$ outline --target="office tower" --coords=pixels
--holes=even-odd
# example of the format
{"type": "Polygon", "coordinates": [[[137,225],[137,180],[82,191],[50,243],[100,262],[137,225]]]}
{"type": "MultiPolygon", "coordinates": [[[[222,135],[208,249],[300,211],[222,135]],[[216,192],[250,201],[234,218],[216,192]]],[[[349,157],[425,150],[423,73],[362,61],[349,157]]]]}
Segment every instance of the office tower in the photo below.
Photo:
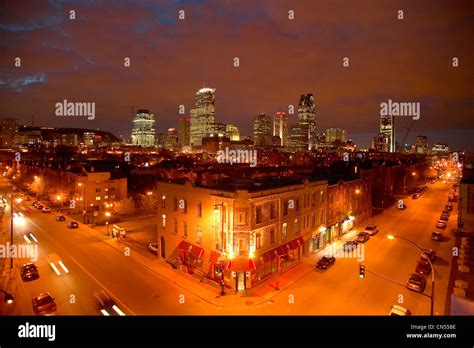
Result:
{"type": "Polygon", "coordinates": [[[326,132],[325,139],[328,144],[332,144],[333,142],[338,141],[342,143],[347,141],[347,131],[339,128],[330,128],[326,130],[326,132]]]}
{"type": "Polygon", "coordinates": [[[232,141],[240,141],[240,134],[238,129],[237,126],[236,126],[232,124],[227,124],[226,127],[226,137],[227,137],[232,141]]]}
{"type": "Polygon", "coordinates": [[[16,137],[18,132],[19,126],[18,120],[14,118],[2,118],[0,121],[0,147],[5,148],[11,147],[14,145],[16,137]]]}
{"type": "Polygon", "coordinates": [[[299,124],[294,124],[290,125],[289,130],[288,147],[293,151],[301,151],[308,150],[309,146],[308,132],[309,132],[309,124],[301,124],[297,123],[299,124]]]}
{"type": "Polygon", "coordinates": [[[271,117],[266,115],[265,113],[262,113],[256,116],[255,116],[253,124],[254,145],[261,146],[270,145],[272,144],[271,125],[271,117]]]}
{"type": "Polygon", "coordinates": [[[417,155],[418,154],[428,154],[428,141],[427,136],[418,135],[417,138],[415,146],[417,155]]]}
{"type": "Polygon", "coordinates": [[[384,116],[380,116],[380,133],[384,134],[387,137],[388,141],[388,152],[396,152],[395,141],[394,117],[389,115],[382,115],[384,116]]]}
{"type": "Polygon", "coordinates": [[[155,145],[155,123],[154,114],[150,113],[149,110],[139,109],[136,114],[133,120],[132,129],[132,144],[145,147],[150,147],[155,145]]]}
{"type": "Polygon", "coordinates": [[[389,152],[389,147],[390,147],[388,135],[381,133],[380,134],[372,139],[372,149],[373,149],[378,152],[389,152]]]}
{"type": "Polygon", "coordinates": [[[277,112],[274,117],[273,130],[273,136],[275,137],[279,137],[280,139],[280,146],[287,146],[288,140],[288,117],[286,113],[284,112],[277,112]]]}
{"type": "Polygon", "coordinates": [[[190,145],[190,118],[185,117],[181,117],[179,118],[178,119],[178,143],[180,150],[184,147],[189,147],[190,145]]]}
{"type": "Polygon", "coordinates": [[[313,147],[314,138],[316,134],[316,106],[314,100],[313,94],[309,93],[301,95],[298,107],[298,123],[301,125],[306,125],[308,130],[307,139],[308,137],[308,148],[313,147]]]}
{"type": "Polygon", "coordinates": [[[195,95],[195,108],[191,109],[190,116],[190,142],[192,147],[200,147],[202,144],[202,138],[207,136],[209,134],[213,134],[214,130],[215,116],[215,89],[206,87],[198,90],[195,95]]]}

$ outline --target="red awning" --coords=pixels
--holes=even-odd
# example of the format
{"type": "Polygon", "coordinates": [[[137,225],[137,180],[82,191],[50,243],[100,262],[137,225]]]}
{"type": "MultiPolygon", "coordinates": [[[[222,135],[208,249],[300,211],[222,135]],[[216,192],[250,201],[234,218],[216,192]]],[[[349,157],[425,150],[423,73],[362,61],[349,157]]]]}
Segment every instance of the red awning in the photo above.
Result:
{"type": "Polygon", "coordinates": [[[290,245],[290,249],[296,249],[301,246],[304,245],[304,241],[303,237],[299,237],[295,239],[288,243],[290,245]]]}
{"type": "Polygon", "coordinates": [[[248,258],[237,258],[229,260],[226,266],[226,270],[230,270],[238,272],[243,271],[248,271],[256,269],[256,268],[255,264],[253,260],[248,258]]]}
{"type": "Polygon", "coordinates": [[[179,250],[182,250],[189,253],[195,257],[197,258],[201,258],[203,256],[204,252],[203,248],[196,246],[190,243],[185,241],[181,241],[178,247],[179,250]]]}
{"type": "Polygon", "coordinates": [[[213,251],[211,251],[209,261],[209,263],[216,263],[218,262],[220,257],[221,257],[221,254],[217,252],[213,251]]]}

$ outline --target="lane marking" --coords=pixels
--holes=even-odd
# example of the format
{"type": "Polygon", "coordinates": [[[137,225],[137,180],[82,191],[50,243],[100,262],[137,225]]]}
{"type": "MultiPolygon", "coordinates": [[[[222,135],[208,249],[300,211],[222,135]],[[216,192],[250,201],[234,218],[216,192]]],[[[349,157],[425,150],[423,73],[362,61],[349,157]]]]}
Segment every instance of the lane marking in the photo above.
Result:
{"type": "Polygon", "coordinates": [[[95,281],[104,289],[118,301],[122,307],[123,307],[133,315],[136,316],[136,314],[118,298],[119,297],[115,295],[106,287],[98,280],[87,270],[73,257],[71,255],[71,260],[75,262],[85,273],[95,281]]]}

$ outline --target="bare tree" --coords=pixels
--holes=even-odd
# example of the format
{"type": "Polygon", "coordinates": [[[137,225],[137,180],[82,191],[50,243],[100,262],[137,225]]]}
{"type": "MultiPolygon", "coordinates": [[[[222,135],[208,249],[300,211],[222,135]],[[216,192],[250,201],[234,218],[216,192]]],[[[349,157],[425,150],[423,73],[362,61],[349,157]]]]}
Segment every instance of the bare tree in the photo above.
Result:
{"type": "Polygon", "coordinates": [[[131,197],[129,198],[125,198],[119,201],[114,202],[113,208],[113,212],[118,215],[130,215],[134,213],[135,211],[135,204],[132,198],[131,197]]]}

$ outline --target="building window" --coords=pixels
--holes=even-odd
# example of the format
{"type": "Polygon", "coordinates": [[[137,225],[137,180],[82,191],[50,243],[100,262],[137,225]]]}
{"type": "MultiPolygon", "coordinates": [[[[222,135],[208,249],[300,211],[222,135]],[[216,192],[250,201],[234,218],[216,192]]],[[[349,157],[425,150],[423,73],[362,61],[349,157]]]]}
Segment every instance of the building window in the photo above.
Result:
{"type": "Polygon", "coordinates": [[[198,217],[202,217],[202,204],[200,201],[197,205],[197,213],[198,217]]]}
{"type": "Polygon", "coordinates": [[[299,225],[299,220],[297,219],[294,220],[295,226],[295,232],[298,233],[299,233],[300,226],[299,225]]]}
{"type": "Polygon", "coordinates": [[[262,223],[262,206],[257,206],[256,209],[256,224],[258,224],[262,223]]]}
{"type": "Polygon", "coordinates": [[[299,199],[296,199],[295,202],[295,211],[298,212],[300,207],[299,206],[299,199]]]}
{"type": "Polygon", "coordinates": [[[288,215],[288,206],[289,202],[288,201],[284,201],[283,208],[283,214],[284,216],[288,215]]]}
{"type": "Polygon", "coordinates": [[[162,227],[165,228],[166,228],[166,216],[164,213],[162,216],[162,227]]]}
{"type": "Polygon", "coordinates": [[[245,212],[239,212],[238,216],[240,217],[238,219],[239,225],[245,225],[246,221],[245,220],[246,216],[245,218],[245,212]]]}
{"type": "Polygon", "coordinates": [[[101,189],[100,188],[96,188],[95,191],[96,192],[101,192],[101,189]]]}
{"type": "Polygon", "coordinates": [[[276,243],[275,242],[275,229],[272,227],[270,230],[270,244],[276,243]]]}
{"type": "Polygon", "coordinates": [[[187,229],[187,222],[184,221],[183,224],[183,238],[187,238],[188,234],[187,229]]]}
{"type": "Polygon", "coordinates": [[[282,234],[281,238],[284,239],[288,238],[287,237],[287,223],[283,223],[282,226],[282,234]]]}
{"type": "Polygon", "coordinates": [[[316,202],[316,193],[313,193],[312,196],[312,204],[310,205],[315,206],[316,202]]]}
{"type": "Polygon", "coordinates": [[[162,201],[161,206],[162,208],[166,208],[166,197],[163,193],[162,197],[162,201]]]}
{"type": "Polygon", "coordinates": [[[314,228],[316,223],[316,212],[313,212],[312,214],[311,223],[311,227],[314,228]]]}
{"type": "Polygon", "coordinates": [[[173,232],[176,234],[178,234],[178,222],[176,218],[174,220],[174,228],[173,232]]]}
{"type": "Polygon", "coordinates": [[[324,221],[324,209],[321,209],[320,222],[321,223],[325,222],[324,221]]]}
{"type": "Polygon", "coordinates": [[[99,197],[98,195],[96,198],[97,201],[100,201],[101,199],[100,195],[99,197]]]}
{"type": "Polygon", "coordinates": [[[270,220],[275,219],[276,215],[275,207],[275,203],[274,202],[270,202],[269,208],[270,210],[270,220]]]}
{"type": "Polygon", "coordinates": [[[256,249],[260,249],[262,246],[262,240],[261,233],[256,233],[256,249]]]}
{"type": "MultiPolygon", "coordinates": [[[[322,191],[320,191],[320,203],[324,203],[324,192],[322,191]]],[[[331,202],[332,204],[332,199],[331,202]]]]}
{"type": "Polygon", "coordinates": [[[174,211],[177,211],[178,209],[178,199],[177,201],[176,197],[174,197],[174,211]]]}
{"type": "Polygon", "coordinates": [[[202,244],[202,230],[200,226],[198,224],[197,229],[197,242],[198,244],[202,244]]]}

